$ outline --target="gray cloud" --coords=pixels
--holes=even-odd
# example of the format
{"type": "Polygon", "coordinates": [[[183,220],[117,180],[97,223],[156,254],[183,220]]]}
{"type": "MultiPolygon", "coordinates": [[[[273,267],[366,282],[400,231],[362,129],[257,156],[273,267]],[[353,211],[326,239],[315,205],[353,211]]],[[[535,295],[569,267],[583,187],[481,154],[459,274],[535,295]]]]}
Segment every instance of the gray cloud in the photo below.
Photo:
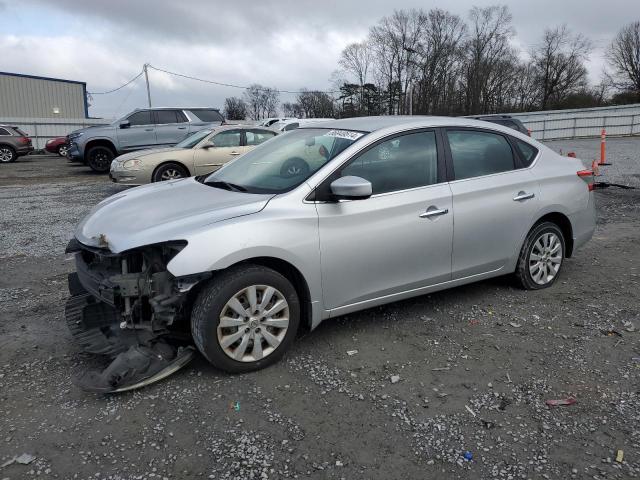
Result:
{"type": "MultiPolygon", "coordinates": [[[[340,51],[347,43],[365,38],[369,27],[396,8],[445,8],[465,18],[473,4],[484,6],[499,2],[482,0],[450,0],[446,5],[432,0],[397,0],[392,4],[385,0],[320,1],[270,0],[240,2],[200,0],[183,1],[145,0],[116,0],[89,2],[85,0],[21,0],[19,7],[0,0],[10,23],[13,14],[27,10],[35,17],[51,12],[68,20],[68,29],[53,32],[43,21],[41,29],[30,28],[27,34],[0,35],[0,47],[5,46],[3,62],[9,70],[87,80],[89,90],[97,91],[112,88],[133,77],[145,62],[174,71],[228,83],[247,84],[257,82],[291,91],[304,86],[311,88],[329,88],[329,77],[336,67],[340,51]]],[[[638,0],[609,0],[605,7],[594,0],[539,0],[527,2],[509,2],[517,37],[514,42],[525,51],[538,41],[546,27],[567,23],[572,29],[589,37],[596,48],[589,66],[592,81],[597,81],[603,64],[602,51],[622,25],[640,17],[638,0]]],[[[204,104],[221,106],[226,96],[241,95],[243,91],[202,84],[152,72],[152,87],[155,102],[166,104],[204,104]]],[[[93,115],[111,116],[144,104],[144,92],[138,83],[111,96],[94,97],[93,115]]]]}

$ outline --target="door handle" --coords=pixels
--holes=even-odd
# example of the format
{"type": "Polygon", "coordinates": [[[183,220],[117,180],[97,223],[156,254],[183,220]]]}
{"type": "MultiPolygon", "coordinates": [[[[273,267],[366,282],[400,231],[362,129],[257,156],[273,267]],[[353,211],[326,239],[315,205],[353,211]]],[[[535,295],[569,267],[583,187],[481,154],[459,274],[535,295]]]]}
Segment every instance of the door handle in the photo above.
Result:
{"type": "Polygon", "coordinates": [[[515,201],[519,201],[531,199],[535,197],[535,193],[527,193],[523,191],[521,191],[512,199],[515,201]]]}
{"type": "Polygon", "coordinates": [[[431,209],[433,210],[428,210],[420,214],[419,215],[420,218],[428,218],[448,214],[449,210],[447,209],[431,209]]]}
{"type": "Polygon", "coordinates": [[[187,128],[183,126],[182,127],[178,127],[176,128],[183,130],[187,128]]]}
{"type": "Polygon", "coordinates": [[[232,155],[240,155],[240,152],[237,152],[233,151],[229,153],[232,155]]]}
{"type": "Polygon", "coordinates": [[[155,129],[151,128],[146,128],[145,131],[152,131],[155,129]]]}

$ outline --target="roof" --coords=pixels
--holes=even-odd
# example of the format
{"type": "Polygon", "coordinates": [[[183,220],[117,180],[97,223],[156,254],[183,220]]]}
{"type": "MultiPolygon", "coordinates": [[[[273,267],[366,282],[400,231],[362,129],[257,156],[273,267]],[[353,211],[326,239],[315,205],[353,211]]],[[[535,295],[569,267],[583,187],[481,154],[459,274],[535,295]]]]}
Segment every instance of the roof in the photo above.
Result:
{"type": "Polygon", "coordinates": [[[86,82],[49,77],[38,76],[26,74],[13,73],[9,72],[4,72],[0,71],[0,75],[4,75],[9,76],[25,78],[40,80],[52,81],[70,83],[82,85],[86,85],[86,82]]]}
{"type": "Polygon", "coordinates": [[[458,117],[420,116],[371,116],[369,117],[355,117],[337,120],[306,124],[299,128],[312,128],[316,127],[351,130],[366,132],[371,132],[391,127],[395,127],[405,125],[410,125],[417,128],[421,127],[454,126],[464,126],[487,127],[486,122],[466,118],[458,117]]]}

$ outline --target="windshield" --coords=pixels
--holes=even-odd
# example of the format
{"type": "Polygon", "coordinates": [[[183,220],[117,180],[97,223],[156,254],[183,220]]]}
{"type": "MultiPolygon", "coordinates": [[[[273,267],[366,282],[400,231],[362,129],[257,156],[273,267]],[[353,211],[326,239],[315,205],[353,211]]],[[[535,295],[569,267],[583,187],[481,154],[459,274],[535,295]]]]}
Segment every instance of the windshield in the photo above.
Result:
{"type": "Polygon", "coordinates": [[[205,183],[213,186],[252,193],[280,193],[288,191],[298,186],[324,165],[365,134],[361,132],[343,130],[321,129],[298,129],[279,136],[264,143],[221,168],[206,178],[205,183]]]}
{"type": "Polygon", "coordinates": [[[186,148],[184,149],[192,148],[208,135],[212,133],[212,130],[206,129],[208,130],[202,130],[195,133],[189,136],[180,142],[175,146],[178,148],[186,148]]]}

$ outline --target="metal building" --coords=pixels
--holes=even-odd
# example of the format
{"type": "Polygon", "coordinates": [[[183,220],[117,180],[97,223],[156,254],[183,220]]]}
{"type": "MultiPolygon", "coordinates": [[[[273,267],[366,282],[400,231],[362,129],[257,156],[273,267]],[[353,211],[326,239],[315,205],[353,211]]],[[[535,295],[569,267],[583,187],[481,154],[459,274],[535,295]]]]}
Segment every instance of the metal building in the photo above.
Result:
{"type": "Polygon", "coordinates": [[[109,123],[102,119],[93,119],[88,117],[88,108],[85,82],[12,73],[0,72],[0,123],[18,126],[32,138],[35,149],[42,149],[49,139],[66,135],[74,130],[88,126],[109,123]]]}
{"type": "Polygon", "coordinates": [[[86,83],[84,82],[43,77],[13,73],[0,72],[0,117],[77,119],[88,117],[88,109],[86,93],[86,83]]]}

